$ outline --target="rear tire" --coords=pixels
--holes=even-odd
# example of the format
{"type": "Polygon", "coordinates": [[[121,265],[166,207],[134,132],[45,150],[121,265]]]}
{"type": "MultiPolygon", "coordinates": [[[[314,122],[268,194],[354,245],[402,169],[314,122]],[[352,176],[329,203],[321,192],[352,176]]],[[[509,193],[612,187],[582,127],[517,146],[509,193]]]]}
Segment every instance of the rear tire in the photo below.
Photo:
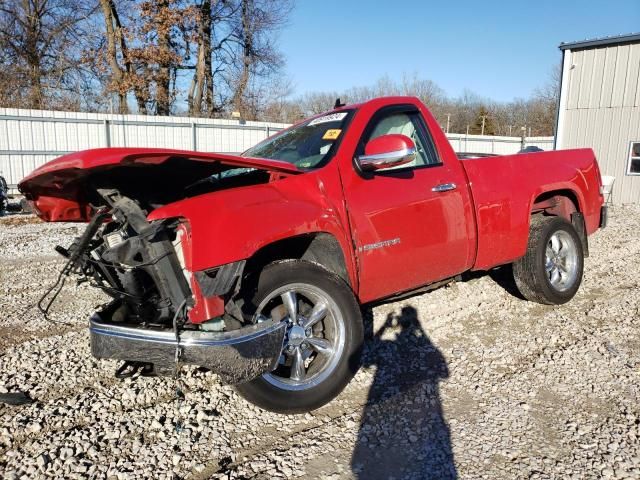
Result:
{"type": "Polygon", "coordinates": [[[298,260],[288,260],[270,264],[260,273],[255,291],[246,296],[252,297],[245,310],[256,322],[268,318],[289,323],[278,367],[273,371],[246,383],[236,386],[236,390],[248,401],[264,409],[279,413],[299,413],[311,411],[328,403],[344,389],[359,368],[363,337],[363,325],[359,306],[350,288],[341,278],[316,264],[298,260]]]}
{"type": "Polygon", "coordinates": [[[526,299],[543,304],[555,305],[564,304],[573,298],[580,286],[583,273],[584,261],[582,243],[573,225],[562,218],[537,215],[531,218],[530,230],[527,250],[524,256],[513,264],[513,270],[515,282],[519,290],[526,299]]]}

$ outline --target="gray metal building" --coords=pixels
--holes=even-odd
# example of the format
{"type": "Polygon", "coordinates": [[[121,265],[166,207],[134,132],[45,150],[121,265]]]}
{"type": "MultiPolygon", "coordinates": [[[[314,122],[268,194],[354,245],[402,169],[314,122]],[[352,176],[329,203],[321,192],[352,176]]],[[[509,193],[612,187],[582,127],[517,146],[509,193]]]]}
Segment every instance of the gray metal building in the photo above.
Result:
{"type": "Polygon", "coordinates": [[[615,181],[610,199],[612,203],[640,203],[640,33],[620,36],[561,44],[560,48],[563,54],[560,97],[556,129],[556,149],[563,149],[585,147],[593,148],[599,161],[602,175],[615,176],[615,181]]]}

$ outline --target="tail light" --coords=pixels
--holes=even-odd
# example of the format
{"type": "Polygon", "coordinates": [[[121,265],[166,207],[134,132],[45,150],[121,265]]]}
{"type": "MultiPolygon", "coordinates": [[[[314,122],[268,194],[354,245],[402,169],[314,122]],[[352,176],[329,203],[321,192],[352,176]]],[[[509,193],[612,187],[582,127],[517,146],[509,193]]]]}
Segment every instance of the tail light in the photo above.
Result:
{"type": "Polygon", "coordinates": [[[596,172],[597,177],[599,185],[602,185],[602,178],[601,173],[597,159],[596,159],[594,155],[594,161],[596,172]]]}

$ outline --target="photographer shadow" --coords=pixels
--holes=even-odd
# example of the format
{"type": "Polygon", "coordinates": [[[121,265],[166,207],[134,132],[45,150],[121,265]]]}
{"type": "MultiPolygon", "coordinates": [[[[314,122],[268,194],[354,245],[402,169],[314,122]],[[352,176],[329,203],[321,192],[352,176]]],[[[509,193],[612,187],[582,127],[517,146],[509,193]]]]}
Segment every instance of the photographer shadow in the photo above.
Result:
{"type": "Polygon", "coordinates": [[[351,463],[354,478],[365,479],[411,478],[422,479],[452,479],[457,477],[451,444],[449,428],[445,420],[439,395],[439,382],[448,377],[448,369],[444,357],[431,342],[419,323],[416,309],[410,306],[404,306],[399,315],[389,314],[383,326],[374,336],[372,317],[365,323],[368,334],[363,357],[364,367],[377,366],[375,375],[362,416],[358,436],[351,463]]]}

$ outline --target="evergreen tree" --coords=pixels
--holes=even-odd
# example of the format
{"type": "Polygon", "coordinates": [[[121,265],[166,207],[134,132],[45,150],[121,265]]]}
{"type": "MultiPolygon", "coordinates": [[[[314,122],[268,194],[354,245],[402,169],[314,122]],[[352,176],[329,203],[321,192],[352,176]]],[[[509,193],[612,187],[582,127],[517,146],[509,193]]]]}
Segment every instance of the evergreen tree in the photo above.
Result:
{"type": "Polygon", "coordinates": [[[484,119],[484,135],[496,135],[496,130],[492,118],[489,113],[486,107],[481,106],[479,110],[475,120],[469,131],[470,134],[480,135],[483,131],[482,125],[484,119]]]}

